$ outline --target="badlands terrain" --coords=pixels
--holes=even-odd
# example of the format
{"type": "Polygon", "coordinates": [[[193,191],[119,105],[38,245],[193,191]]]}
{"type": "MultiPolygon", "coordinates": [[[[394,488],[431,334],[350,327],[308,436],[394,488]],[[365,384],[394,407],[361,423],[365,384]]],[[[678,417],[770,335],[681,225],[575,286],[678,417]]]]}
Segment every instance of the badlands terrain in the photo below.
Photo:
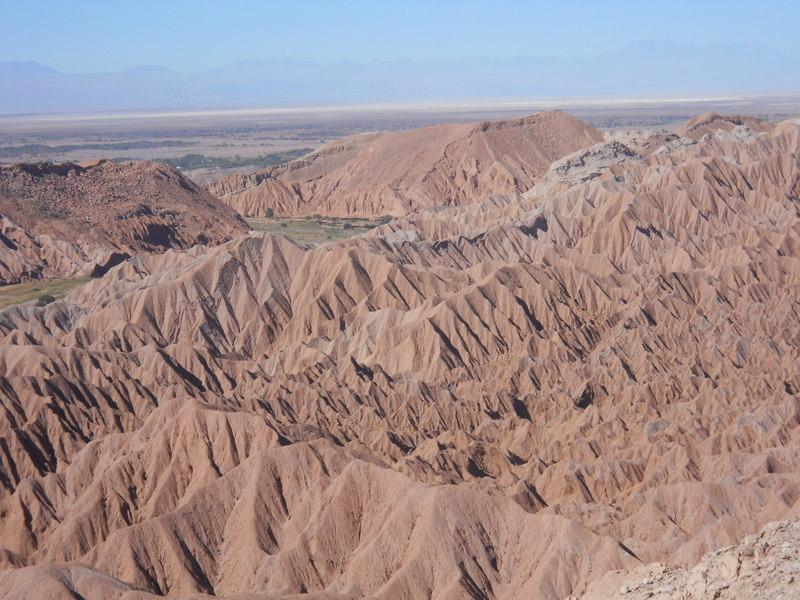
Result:
{"type": "Polygon", "coordinates": [[[529,189],[554,160],[602,140],[602,133],[565,113],[553,111],[509,121],[442,125],[401,132],[364,134],[331,142],[305,158],[252,174],[227,176],[209,186],[210,190],[240,213],[250,216],[264,216],[268,211],[280,216],[310,215],[375,217],[385,215],[401,215],[445,204],[467,204],[476,202],[493,193],[514,193],[529,189]]]}
{"type": "MultiPolygon", "coordinates": [[[[547,112],[521,119],[346,138],[303,159],[250,177],[236,176],[208,186],[222,201],[171,171],[148,164],[18,167],[3,172],[3,215],[42,249],[46,237],[80,245],[80,223],[93,245],[129,255],[62,299],[41,307],[26,303],[0,313],[0,598],[235,598],[398,599],[797,598],[800,505],[800,124],[705,114],[673,130],[604,133],[564,113],[547,112]],[[398,217],[352,239],[312,246],[280,235],[250,232],[226,204],[247,214],[268,207],[280,215],[324,214],[398,217]],[[110,210],[84,207],[110,188],[123,196],[110,210]]],[[[74,273],[4,232],[6,275],[74,273]]]]}

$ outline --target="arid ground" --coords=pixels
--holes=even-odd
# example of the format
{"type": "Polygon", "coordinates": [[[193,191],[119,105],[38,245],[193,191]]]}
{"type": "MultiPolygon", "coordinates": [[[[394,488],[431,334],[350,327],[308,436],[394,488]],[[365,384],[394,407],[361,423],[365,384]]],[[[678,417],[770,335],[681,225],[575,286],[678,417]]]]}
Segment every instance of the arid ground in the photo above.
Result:
{"type": "Polygon", "coordinates": [[[800,114],[800,96],[738,96],[676,99],[535,100],[425,104],[308,107],[179,112],[0,116],[0,163],[46,160],[50,161],[113,159],[171,160],[198,183],[205,184],[225,174],[253,171],[270,164],[279,164],[337,138],[369,131],[404,130],[435,124],[465,122],[520,117],[545,108],[563,108],[599,129],[664,127],[673,126],[703,112],[745,113],[777,121],[800,114]]]}
{"type": "Polygon", "coordinates": [[[537,112],[523,106],[392,112],[369,110],[213,114],[3,119],[5,151],[26,143],[75,146],[62,154],[80,162],[37,162],[36,148],[0,169],[0,598],[301,600],[600,600],[797,599],[800,588],[800,125],[795,99],[725,99],[722,114],[705,111],[709,102],[624,103],[537,112]],[[162,162],[100,159],[171,156],[254,157],[303,150],[293,161],[184,170],[162,162]]]}

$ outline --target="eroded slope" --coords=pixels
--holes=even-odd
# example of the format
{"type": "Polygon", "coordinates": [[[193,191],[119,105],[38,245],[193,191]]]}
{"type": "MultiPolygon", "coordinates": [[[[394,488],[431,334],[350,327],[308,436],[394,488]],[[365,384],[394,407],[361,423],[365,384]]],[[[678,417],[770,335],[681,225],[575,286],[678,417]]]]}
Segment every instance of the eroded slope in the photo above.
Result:
{"type": "Polygon", "coordinates": [[[142,590],[141,594],[351,598],[561,598],[581,594],[603,574],[657,561],[689,568],[707,551],[736,542],[773,520],[797,516],[799,488],[800,348],[800,125],[786,123],[734,137],[723,131],[670,141],[643,155],[609,142],[557,162],[524,196],[498,196],[470,206],[430,210],[388,224],[367,235],[310,249],[280,237],[255,234],[209,249],[132,258],[62,302],[0,312],[1,547],[8,590],[35,585],[76,591],[90,599],[142,590]]]}
{"type": "Polygon", "coordinates": [[[318,214],[341,217],[399,215],[435,206],[467,204],[481,200],[491,193],[509,193],[527,190],[555,159],[602,140],[602,134],[567,114],[553,110],[510,121],[433,126],[409,131],[359,135],[332,142],[305,158],[249,175],[240,174],[224,177],[208,186],[210,190],[244,216],[264,216],[270,209],[278,216],[300,216],[318,214]]]}

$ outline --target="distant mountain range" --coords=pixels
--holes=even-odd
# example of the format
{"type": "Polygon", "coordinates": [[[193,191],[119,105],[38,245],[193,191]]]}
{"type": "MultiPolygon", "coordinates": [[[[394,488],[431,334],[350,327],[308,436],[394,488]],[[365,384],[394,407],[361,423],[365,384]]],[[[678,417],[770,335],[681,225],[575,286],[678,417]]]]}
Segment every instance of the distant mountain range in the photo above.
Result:
{"type": "Polygon", "coordinates": [[[244,107],[297,104],[516,98],[645,96],[679,94],[800,92],[800,58],[753,45],[692,46],[666,41],[648,41],[586,59],[562,59],[547,57],[522,57],[511,59],[472,58],[422,61],[401,59],[388,61],[326,63],[288,60],[246,61],[200,72],[182,73],[158,66],[142,66],[115,73],[67,74],[34,62],[0,62],[0,114],[158,109],[244,107]]]}

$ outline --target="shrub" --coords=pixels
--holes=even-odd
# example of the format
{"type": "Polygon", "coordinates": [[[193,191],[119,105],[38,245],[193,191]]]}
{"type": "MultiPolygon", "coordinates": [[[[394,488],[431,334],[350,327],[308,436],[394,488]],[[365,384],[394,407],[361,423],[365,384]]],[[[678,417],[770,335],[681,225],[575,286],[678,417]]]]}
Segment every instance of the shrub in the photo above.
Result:
{"type": "Polygon", "coordinates": [[[39,296],[37,300],[37,306],[42,307],[54,302],[56,298],[50,294],[45,293],[39,296]]]}
{"type": "Polygon", "coordinates": [[[267,207],[265,214],[267,218],[273,218],[275,214],[273,208],[269,207],[268,209],[267,207]]]}

